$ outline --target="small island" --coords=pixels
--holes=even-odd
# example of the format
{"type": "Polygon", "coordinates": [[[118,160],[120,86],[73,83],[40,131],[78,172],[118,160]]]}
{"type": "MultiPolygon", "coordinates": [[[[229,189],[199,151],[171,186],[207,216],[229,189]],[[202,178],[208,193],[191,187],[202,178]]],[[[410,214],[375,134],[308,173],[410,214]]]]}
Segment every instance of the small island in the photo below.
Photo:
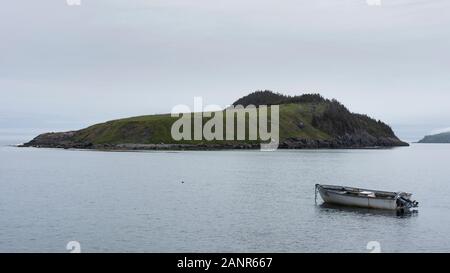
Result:
{"type": "MultiPolygon", "coordinates": [[[[239,105],[245,106],[252,105],[259,107],[263,105],[279,105],[279,149],[318,149],[325,148],[332,149],[343,148],[348,149],[379,148],[402,146],[409,146],[409,144],[402,141],[396,136],[391,127],[366,115],[353,113],[338,101],[324,98],[318,94],[307,94],[296,96],[289,96],[265,90],[252,93],[234,102],[232,106],[239,105]]],[[[142,116],[110,121],[76,131],[52,133],[45,133],[22,145],[22,147],[34,147],[76,149],[120,150],[206,150],[229,149],[258,149],[263,141],[215,140],[211,141],[201,140],[174,140],[171,135],[171,127],[177,119],[169,114],[142,116]]]]}
{"type": "Polygon", "coordinates": [[[425,136],[423,139],[418,142],[419,143],[423,143],[428,144],[435,143],[439,144],[440,143],[450,143],[450,132],[443,132],[445,133],[440,133],[438,134],[425,136]]]}

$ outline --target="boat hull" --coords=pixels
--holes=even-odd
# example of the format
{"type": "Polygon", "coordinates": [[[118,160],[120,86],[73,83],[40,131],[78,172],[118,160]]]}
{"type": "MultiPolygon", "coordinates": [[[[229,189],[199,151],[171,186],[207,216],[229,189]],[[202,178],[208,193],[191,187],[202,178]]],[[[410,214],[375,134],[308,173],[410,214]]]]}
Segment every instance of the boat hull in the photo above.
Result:
{"type": "Polygon", "coordinates": [[[339,192],[328,190],[323,188],[319,188],[319,192],[321,196],[325,203],[327,203],[345,206],[359,207],[364,208],[379,209],[390,210],[394,210],[398,209],[395,199],[385,199],[362,196],[351,196],[343,194],[339,192]]]}

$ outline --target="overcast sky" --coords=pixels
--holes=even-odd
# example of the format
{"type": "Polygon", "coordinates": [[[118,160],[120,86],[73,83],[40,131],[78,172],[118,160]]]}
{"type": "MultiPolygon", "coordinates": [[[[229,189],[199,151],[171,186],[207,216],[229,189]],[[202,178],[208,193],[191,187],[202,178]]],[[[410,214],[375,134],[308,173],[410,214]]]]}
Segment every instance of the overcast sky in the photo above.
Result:
{"type": "Polygon", "coordinates": [[[354,112],[365,113],[390,124],[402,139],[416,140],[426,134],[450,127],[450,0],[381,0],[381,6],[369,6],[365,0],[283,0],[82,0],[81,6],[68,6],[65,0],[15,0],[2,2],[0,9],[0,130],[36,128],[40,130],[57,130],[78,129],[96,122],[136,115],[169,112],[175,104],[193,105],[193,96],[202,96],[207,104],[226,105],[255,90],[268,89],[292,95],[313,92],[320,93],[326,97],[338,99],[354,112]]]}

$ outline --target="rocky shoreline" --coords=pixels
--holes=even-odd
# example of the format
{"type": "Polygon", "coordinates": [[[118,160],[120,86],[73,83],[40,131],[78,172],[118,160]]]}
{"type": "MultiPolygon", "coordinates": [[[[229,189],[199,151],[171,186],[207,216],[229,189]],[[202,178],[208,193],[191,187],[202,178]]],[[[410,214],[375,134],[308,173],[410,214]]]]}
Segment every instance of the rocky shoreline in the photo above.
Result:
{"type": "MultiPolygon", "coordinates": [[[[167,144],[163,143],[155,144],[140,144],[136,143],[116,144],[95,144],[87,142],[75,142],[70,139],[77,132],[52,133],[42,134],[31,141],[19,146],[20,147],[52,148],[67,149],[107,150],[108,151],[147,150],[241,150],[260,149],[260,144],[232,143],[217,144],[215,143],[187,144],[167,144]]],[[[354,135],[346,135],[330,140],[319,140],[296,138],[288,138],[280,142],[278,149],[378,149],[405,146],[410,145],[395,138],[386,137],[378,138],[362,133],[354,135]]]]}

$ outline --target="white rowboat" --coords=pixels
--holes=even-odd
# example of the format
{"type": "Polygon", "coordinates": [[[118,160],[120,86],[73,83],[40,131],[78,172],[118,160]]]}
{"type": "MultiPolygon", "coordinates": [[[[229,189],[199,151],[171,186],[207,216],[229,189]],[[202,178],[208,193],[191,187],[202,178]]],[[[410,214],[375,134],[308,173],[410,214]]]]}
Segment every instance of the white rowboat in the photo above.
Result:
{"type": "Polygon", "coordinates": [[[418,207],[418,202],[411,200],[412,194],[404,192],[390,192],[355,188],[343,186],[324,185],[316,184],[316,199],[317,197],[317,192],[319,193],[325,203],[340,205],[374,209],[395,210],[406,211],[418,207]]]}

